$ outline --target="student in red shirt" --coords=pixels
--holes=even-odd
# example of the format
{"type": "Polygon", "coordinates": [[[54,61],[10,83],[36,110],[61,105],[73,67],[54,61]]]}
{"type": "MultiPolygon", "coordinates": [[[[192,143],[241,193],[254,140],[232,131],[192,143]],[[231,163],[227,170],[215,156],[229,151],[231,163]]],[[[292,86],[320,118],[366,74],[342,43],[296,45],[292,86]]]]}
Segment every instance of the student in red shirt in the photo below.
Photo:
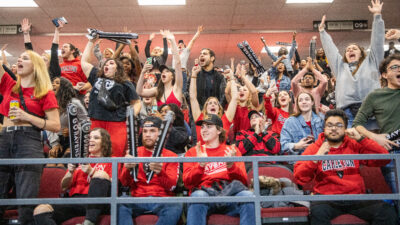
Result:
{"type": "MultiPolygon", "coordinates": [[[[235,116],[237,105],[238,93],[237,86],[235,82],[231,82],[227,85],[231,85],[230,91],[231,95],[231,99],[227,108],[225,112],[222,106],[216,97],[209,97],[206,101],[204,105],[202,111],[197,98],[197,74],[201,71],[201,67],[197,63],[197,61],[195,61],[196,66],[192,68],[192,73],[190,85],[189,89],[191,108],[194,121],[198,121],[202,120],[205,116],[213,114],[217,115],[221,118],[223,125],[224,130],[228,133],[231,125],[235,116]]],[[[201,127],[196,124],[196,129],[197,139],[201,144],[205,144],[200,134],[201,127]]],[[[233,80],[233,72],[230,72],[228,76],[233,80]]]]}
{"type": "MultiPolygon", "coordinates": [[[[184,184],[191,192],[191,197],[206,197],[210,196],[208,192],[204,191],[204,188],[209,188],[213,185],[217,184],[222,181],[226,181],[230,183],[234,181],[239,182],[247,187],[247,175],[243,162],[194,162],[192,163],[184,163],[183,180],[184,184]]],[[[241,156],[240,152],[234,147],[229,147],[225,145],[225,131],[222,127],[223,125],[221,119],[216,115],[212,114],[205,117],[203,120],[196,122],[196,125],[201,125],[201,134],[205,144],[201,146],[200,142],[186,153],[185,157],[228,157],[241,156]]],[[[206,215],[215,212],[223,213],[232,216],[240,216],[240,225],[255,225],[255,214],[254,203],[227,203],[225,208],[220,208],[214,203],[194,203],[188,205],[187,220],[187,225],[206,225],[206,215]]],[[[234,196],[252,196],[254,193],[245,189],[237,192],[234,196]]]]}
{"type": "MultiPolygon", "coordinates": [[[[111,163],[91,163],[89,164],[80,164],[78,167],[74,164],[68,164],[68,170],[61,182],[61,187],[63,191],[69,190],[69,197],[106,197],[110,196],[111,186],[112,167],[111,163]]],[[[61,224],[65,221],[71,218],[81,216],[86,216],[84,223],[84,225],[94,225],[96,222],[98,217],[102,212],[108,214],[108,209],[106,205],[58,205],[41,204],[34,209],[34,216],[36,224],[45,225],[61,224]]],[[[89,158],[104,157],[111,157],[111,143],[110,136],[107,131],[101,128],[94,128],[89,135],[89,158]]]]}
{"type": "MultiPolygon", "coordinates": [[[[294,167],[294,176],[297,183],[303,185],[308,183],[314,180],[313,190],[314,194],[326,195],[337,194],[365,194],[365,184],[359,170],[361,164],[376,167],[383,166],[390,162],[390,160],[323,160],[319,161],[298,161],[294,167]]],[[[361,136],[355,128],[346,129],[348,121],[347,117],[344,111],[340,109],[337,109],[326,112],[324,124],[325,125],[324,132],[320,134],[317,141],[306,148],[302,155],[327,155],[350,154],[388,154],[387,150],[376,142],[368,138],[361,136]]],[[[380,201],[323,201],[321,202],[312,202],[311,207],[311,225],[331,225],[330,220],[340,215],[349,213],[368,221],[371,224],[397,224],[397,217],[394,209],[387,203],[380,201]]]]}
{"type": "MultiPolygon", "coordinates": [[[[175,162],[169,163],[125,163],[121,174],[119,178],[123,186],[129,186],[133,197],[169,197],[174,196],[173,190],[175,189],[179,175],[179,163],[175,162]],[[136,165],[138,165],[138,173],[137,177],[138,181],[135,182],[132,177],[131,172],[136,165]],[[154,171],[154,176],[148,184],[147,182],[147,174],[152,171],[154,171]]],[[[166,224],[173,225],[177,223],[182,213],[182,203],[175,203],[169,204],[159,203],[137,204],[133,203],[131,204],[123,204],[118,206],[118,225],[133,225],[132,216],[135,217],[142,215],[149,211],[158,216],[157,224],[166,224]]],[[[138,148],[138,157],[151,157],[155,148],[155,144],[159,134],[159,130],[161,126],[162,122],[160,118],[151,116],[144,119],[142,140],[143,146],[138,148]]],[[[177,155],[171,151],[163,148],[161,155],[163,157],[177,157],[177,155]]],[[[125,157],[132,158],[132,155],[127,154],[125,157]]]]}
{"type": "MultiPolygon", "coordinates": [[[[0,103],[0,112],[4,117],[3,129],[0,132],[0,159],[15,158],[43,158],[43,148],[41,140],[41,130],[48,130],[54,132],[58,132],[60,128],[60,124],[57,101],[54,94],[47,69],[44,61],[37,53],[27,50],[18,58],[17,67],[18,79],[15,81],[0,67],[0,93],[3,97],[2,105],[0,103]],[[11,103],[19,105],[10,107],[11,103]]],[[[8,165],[0,166],[0,198],[5,198],[12,187],[16,189],[16,198],[36,198],[39,192],[39,188],[43,165],[35,164],[37,165],[8,165]],[[12,176],[15,186],[8,182],[12,176]]],[[[19,207],[18,211],[19,217],[19,222],[24,225],[32,223],[33,219],[32,215],[33,207],[25,205],[19,207]]],[[[1,219],[3,212],[0,212],[1,219]]],[[[0,59],[0,65],[3,63],[0,59]]]]}
{"type": "Polygon", "coordinates": [[[276,86],[273,87],[269,88],[264,96],[264,105],[267,117],[272,120],[272,126],[271,131],[275,133],[279,136],[281,132],[281,130],[287,118],[289,118],[290,114],[293,114],[293,104],[288,90],[282,90],[278,92],[278,90],[276,86]],[[275,101],[276,103],[276,107],[273,107],[271,103],[271,96],[276,94],[277,92],[277,96],[275,101]]]}

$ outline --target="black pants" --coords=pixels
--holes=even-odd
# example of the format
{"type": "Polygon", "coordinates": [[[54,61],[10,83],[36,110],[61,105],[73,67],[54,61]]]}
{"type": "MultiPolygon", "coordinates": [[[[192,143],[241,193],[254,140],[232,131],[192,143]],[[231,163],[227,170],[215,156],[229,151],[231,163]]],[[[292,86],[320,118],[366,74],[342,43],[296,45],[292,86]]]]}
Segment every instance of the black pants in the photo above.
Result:
{"type": "MultiPolygon", "coordinates": [[[[39,214],[34,217],[36,225],[52,225],[61,224],[69,219],[76,217],[83,216],[88,220],[95,224],[100,214],[109,214],[109,205],[100,205],[96,204],[90,205],[52,205],[54,211],[51,213],[47,213],[39,214]]],[[[108,180],[95,178],[91,180],[88,195],[75,195],[72,197],[106,197],[110,196],[111,190],[111,182],[108,180]]]]}
{"type": "MultiPolygon", "coordinates": [[[[43,166],[37,164],[35,165],[12,165],[0,166],[0,198],[2,199],[6,198],[11,188],[15,188],[17,198],[34,198],[38,197],[40,182],[43,166]]],[[[44,158],[40,131],[36,130],[26,131],[19,131],[8,132],[2,131],[0,133],[0,159],[13,158],[19,159],[22,158],[44,158]]],[[[22,225],[33,224],[33,206],[27,205],[23,205],[18,208],[19,220],[22,225]]],[[[3,206],[0,210],[0,218],[3,218],[4,209],[3,206]]]]}
{"type": "Polygon", "coordinates": [[[369,222],[372,225],[397,225],[397,218],[396,213],[393,207],[388,204],[381,201],[333,201],[327,202],[311,202],[311,225],[331,225],[330,221],[340,215],[345,214],[351,214],[369,222]]]}

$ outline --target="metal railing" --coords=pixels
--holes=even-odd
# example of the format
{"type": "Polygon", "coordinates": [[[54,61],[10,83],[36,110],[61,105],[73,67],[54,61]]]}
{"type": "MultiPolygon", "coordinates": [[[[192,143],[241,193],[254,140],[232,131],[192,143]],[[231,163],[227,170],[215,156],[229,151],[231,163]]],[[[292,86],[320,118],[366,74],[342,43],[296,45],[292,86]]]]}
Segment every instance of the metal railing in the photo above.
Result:
{"type": "Polygon", "coordinates": [[[127,158],[76,158],[50,159],[46,158],[40,159],[0,159],[0,165],[46,164],[51,163],[112,163],[112,178],[118,178],[118,163],[135,162],[133,163],[146,162],[239,162],[252,162],[253,167],[254,187],[254,196],[250,197],[229,196],[225,197],[117,197],[117,179],[112,179],[111,186],[111,197],[93,198],[48,198],[14,199],[0,199],[0,205],[27,205],[50,204],[110,204],[111,208],[111,225],[117,224],[117,205],[131,203],[217,203],[236,202],[251,202],[255,203],[256,224],[261,225],[261,211],[260,202],[277,201],[306,201],[349,200],[383,200],[387,199],[396,200],[400,200],[400,193],[386,194],[368,194],[334,195],[302,195],[268,196],[260,196],[258,173],[259,162],[276,162],[299,161],[326,160],[344,159],[351,160],[395,160],[396,172],[396,181],[397,187],[399,187],[400,173],[399,174],[400,162],[400,156],[396,154],[362,154],[358,155],[350,155],[300,156],[272,156],[234,157],[209,157],[205,158],[187,157],[164,157],[155,158],[149,157],[127,158]]]}

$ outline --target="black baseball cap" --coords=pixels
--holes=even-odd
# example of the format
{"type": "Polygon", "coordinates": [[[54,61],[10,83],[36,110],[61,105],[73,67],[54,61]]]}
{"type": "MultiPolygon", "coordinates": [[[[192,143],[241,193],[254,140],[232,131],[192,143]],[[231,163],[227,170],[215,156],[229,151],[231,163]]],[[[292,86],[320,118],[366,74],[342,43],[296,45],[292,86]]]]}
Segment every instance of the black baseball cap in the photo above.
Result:
{"type": "Polygon", "coordinates": [[[162,73],[163,70],[166,69],[175,74],[175,69],[174,69],[171,67],[169,67],[165,65],[161,65],[159,68],[159,71],[162,73]]]}
{"type": "Polygon", "coordinates": [[[197,121],[195,124],[198,126],[202,125],[204,123],[212,124],[216,125],[220,127],[223,127],[223,125],[222,121],[220,117],[214,114],[211,114],[204,116],[203,120],[197,121]]]}
{"type": "Polygon", "coordinates": [[[253,110],[249,112],[248,115],[249,120],[253,114],[256,114],[260,116],[261,118],[263,115],[261,113],[255,110],[253,110]]]}
{"type": "Polygon", "coordinates": [[[143,124],[142,127],[155,127],[160,128],[162,123],[162,120],[160,118],[152,116],[150,116],[148,117],[143,120],[143,124]],[[152,124],[147,123],[147,122],[151,122],[152,124]]]}
{"type": "Polygon", "coordinates": [[[184,41],[183,40],[179,40],[178,43],[179,45],[179,43],[183,43],[184,45],[184,41]]]}

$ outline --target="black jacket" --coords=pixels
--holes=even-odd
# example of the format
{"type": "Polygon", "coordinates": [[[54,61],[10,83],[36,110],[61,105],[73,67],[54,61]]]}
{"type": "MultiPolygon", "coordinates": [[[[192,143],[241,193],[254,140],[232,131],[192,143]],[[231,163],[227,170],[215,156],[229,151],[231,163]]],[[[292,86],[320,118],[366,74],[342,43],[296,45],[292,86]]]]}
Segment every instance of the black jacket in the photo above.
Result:
{"type": "Polygon", "coordinates": [[[197,76],[196,80],[197,82],[197,98],[200,108],[202,109],[207,99],[212,96],[217,98],[222,106],[223,104],[224,106],[225,92],[226,82],[224,77],[220,73],[213,69],[212,71],[208,72],[201,70],[197,76]],[[211,73],[213,83],[211,87],[206,86],[206,77],[204,76],[208,76],[204,73],[211,73]],[[210,92],[210,94],[206,93],[210,92]],[[209,90],[211,91],[206,91],[209,90]]]}

